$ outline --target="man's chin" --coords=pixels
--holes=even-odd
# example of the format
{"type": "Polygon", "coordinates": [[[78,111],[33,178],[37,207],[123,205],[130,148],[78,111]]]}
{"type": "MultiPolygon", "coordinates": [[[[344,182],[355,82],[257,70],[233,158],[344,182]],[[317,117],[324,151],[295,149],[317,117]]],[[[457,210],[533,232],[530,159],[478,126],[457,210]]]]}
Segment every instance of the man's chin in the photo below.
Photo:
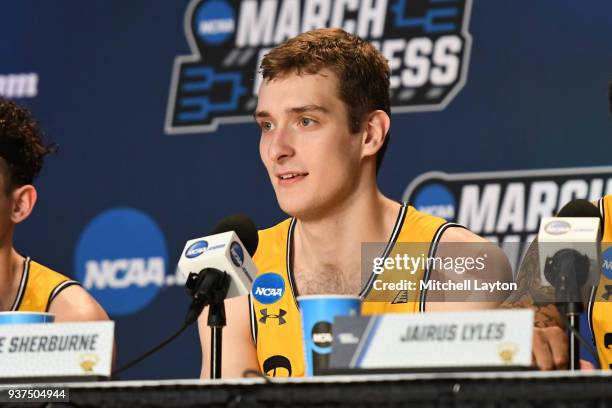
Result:
{"type": "Polygon", "coordinates": [[[283,212],[290,216],[305,222],[315,221],[321,218],[325,212],[319,207],[312,204],[314,203],[294,202],[289,203],[285,202],[281,203],[279,201],[279,205],[283,212]]]}
{"type": "Polygon", "coordinates": [[[298,199],[300,197],[292,197],[292,199],[278,200],[279,205],[282,211],[288,215],[295,218],[302,219],[307,216],[311,209],[302,201],[298,199]]]}

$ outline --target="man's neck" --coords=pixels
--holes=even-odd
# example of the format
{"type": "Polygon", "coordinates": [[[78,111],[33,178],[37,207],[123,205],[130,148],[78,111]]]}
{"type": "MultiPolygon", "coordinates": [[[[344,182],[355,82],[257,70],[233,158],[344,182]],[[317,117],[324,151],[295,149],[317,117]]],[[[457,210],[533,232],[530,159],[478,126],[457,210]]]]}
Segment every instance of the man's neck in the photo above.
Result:
{"type": "Polygon", "coordinates": [[[0,246],[0,311],[8,311],[12,307],[19,288],[23,267],[24,258],[17,253],[11,246],[7,245],[5,246],[0,246]]]}
{"type": "MultiPolygon", "coordinates": [[[[380,192],[376,190],[375,194],[364,194],[343,208],[336,209],[333,213],[314,220],[298,220],[294,236],[294,270],[298,270],[301,276],[316,274],[329,274],[344,280],[344,292],[359,292],[355,288],[361,288],[361,270],[360,263],[362,242],[386,242],[390,236],[400,208],[399,204],[383,196],[380,192]],[[347,288],[347,283],[351,288],[347,288]]],[[[317,289],[300,287],[301,294],[317,292],[317,289]]],[[[302,281],[311,282],[310,278],[302,281]]]]}

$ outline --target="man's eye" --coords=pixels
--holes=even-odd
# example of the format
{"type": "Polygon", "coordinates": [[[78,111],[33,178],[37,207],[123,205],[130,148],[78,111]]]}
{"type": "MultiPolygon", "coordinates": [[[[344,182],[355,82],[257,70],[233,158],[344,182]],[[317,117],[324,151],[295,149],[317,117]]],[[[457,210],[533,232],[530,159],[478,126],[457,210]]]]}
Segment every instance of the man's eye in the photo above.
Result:
{"type": "Polygon", "coordinates": [[[268,131],[272,129],[272,123],[270,122],[265,121],[260,123],[260,126],[263,131],[268,131]]]}
{"type": "Polygon", "coordinates": [[[309,126],[315,123],[315,121],[313,119],[309,118],[303,118],[300,120],[300,124],[303,126],[309,126]]]}

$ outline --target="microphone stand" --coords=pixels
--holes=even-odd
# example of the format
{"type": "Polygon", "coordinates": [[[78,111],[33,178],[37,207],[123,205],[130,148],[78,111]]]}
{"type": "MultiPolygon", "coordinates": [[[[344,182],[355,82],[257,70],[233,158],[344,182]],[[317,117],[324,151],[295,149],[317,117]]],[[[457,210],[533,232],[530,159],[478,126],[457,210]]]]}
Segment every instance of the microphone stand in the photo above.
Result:
{"type": "Polygon", "coordinates": [[[581,300],[581,289],[588,277],[590,263],[588,257],[572,249],[564,249],[559,251],[552,257],[546,258],[545,271],[545,275],[555,288],[555,294],[558,307],[561,313],[565,315],[569,324],[567,331],[568,337],[569,369],[573,371],[580,370],[580,354],[579,339],[573,334],[580,331],[579,323],[580,319],[580,315],[583,311],[583,306],[581,300]]]}
{"type": "Polygon", "coordinates": [[[231,282],[231,278],[226,272],[211,268],[206,268],[198,274],[193,273],[189,275],[186,285],[188,291],[194,298],[186,318],[186,322],[191,321],[195,321],[205,306],[209,305],[209,310],[207,324],[211,329],[211,353],[210,357],[211,369],[211,379],[217,379],[221,378],[222,359],[222,331],[226,324],[226,318],[224,301],[229,289],[231,282]]]}
{"type": "Polygon", "coordinates": [[[207,323],[211,330],[211,354],[210,358],[211,370],[211,379],[221,379],[222,357],[222,331],[226,324],[226,318],[224,301],[228,291],[230,282],[229,276],[224,272],[223,278],[226,282],[221,281],[216,292],[214,292],[214,300],[209,303],[209,310],[207,323]]]}

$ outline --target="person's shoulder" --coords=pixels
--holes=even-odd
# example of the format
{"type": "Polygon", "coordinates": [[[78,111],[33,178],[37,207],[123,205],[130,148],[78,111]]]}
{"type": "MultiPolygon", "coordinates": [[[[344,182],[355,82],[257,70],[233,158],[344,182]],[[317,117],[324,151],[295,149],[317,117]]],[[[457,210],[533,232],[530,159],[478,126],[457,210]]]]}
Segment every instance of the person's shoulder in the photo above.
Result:
{"type": "Polygon", "coordinates": [[[272,258],[276,259],[280,256],[284,256],[289,230],[293,219],[289,218],[269,228],[258,231],[259,242],[255,253],[253,259],[258,267],[262,264],[261,263],[272,258]]]}
{"type": "Polygon", "coordinates": [[[259,240],[260,245],[262,241],[272,240],[273,239],[277,239],[284,236],[286,239],[290,225],[292,221],[292,218],[289,218],[279,223],[266,229],[258,230],[259,240]]]}
{"type": "Polygon", "coordinates": [[[429,214],[429,213],[417,210],[416,208],[410,205],[407,205],[406,215],[406,219],[412,224],[427,224],[439,226],[444,224],[448,222],[443,218],[429,214]]]}
{"type": "Polygon", "coordinates": [[[56,316],[56,321],[83,321],[108,320],[108,316],[104,310],[90,294],[76,281],[44,265],[30,259],[29,272],[33,280],[43,281],[52,286],[52,291],[49,297],[48,311],[56,316]]]}
{"type": "Polygon", "coordinates": [[[24,272],[27,276],[27,283],[26,292],[40,299],[40,302],[51,302],[55,296],[68,287],[72,285],[79,284],[75,280],[27,257],[24,261],[24,272]]]}
{"type": "Polygon", "coordinates": [[[407,221],[411,228],[422,229],[435,230],[440,233],[439,240],[442,242],[487,242],[485,239],[474,233],[462,225],[447,221],[446,219],[420,211],[411,206],[408,206],[407,221]]]}
{"type": "Polygon", "coordinates": [[[49,307],[49,312],[56,316],[56,321],[91,321],[108,320],[109,318],[107,314],[104,310],[97,302],[84,288],[79,285],[72,285],[62,290],[52,301],[49,307]]]}
{"type": "Polygon", "coordinates": [[[29,275],[39,276],[44,279],[48,282],[70,280],[70,278],[63,274],[47,266],[28,258],[25,262],[29,263],[28,264],[29,275]]]}
{"type": "Polygon", "coordinates": [[[446,229],[445,229],[440,238],[440,242],[450,242],[473,243],[481,243],[485,242],[488,243],[489,241],[466,228],[457,224],[455,224],[446,229]]]}
{"type": "Polygon", "coordinates": [[[401,208],[405,209],[405,217],[399,239],[399,241],[412,242],[429,242],[437,239],[442,231],[444,226],[449,223],[445,219],[420,211],[409,205],[405,205],[401,208]]]}

